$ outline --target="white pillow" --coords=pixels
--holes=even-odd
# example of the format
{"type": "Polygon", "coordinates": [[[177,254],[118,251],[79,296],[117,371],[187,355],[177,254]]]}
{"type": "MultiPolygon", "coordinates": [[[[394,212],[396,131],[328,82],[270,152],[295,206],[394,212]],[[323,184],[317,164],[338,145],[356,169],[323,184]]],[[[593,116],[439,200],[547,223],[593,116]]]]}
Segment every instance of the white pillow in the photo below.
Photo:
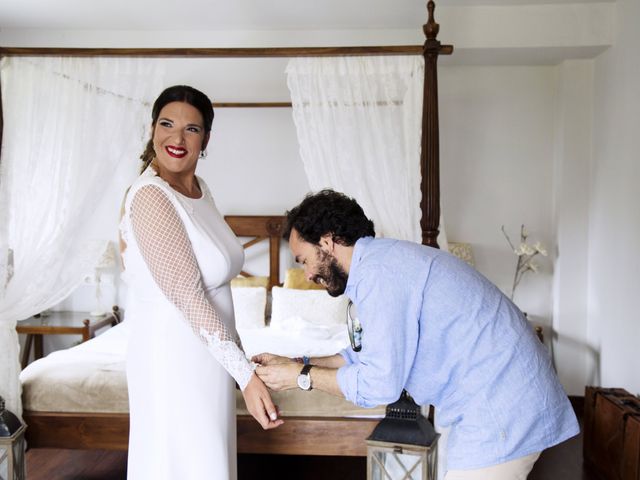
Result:
{"type": "Polygon", "coordinates": [[[231,289],[234,305],[236,328],[261,328],[265,327],[265,311],[267,296],[266,288],[262,287],[232,287],[231,289]]]}
{"type": "Polygon", "coordinates": [[[344,295],[336,298],[331,296],[324,290],[308,290],[290,289],[279,287],[272,287],[272,296],[271,326],[279,329],[299,328],[305,325],[310,325],[318,327],[327,327],[344,326],[346,321],[346,310],[349,299],[344,295]]]}

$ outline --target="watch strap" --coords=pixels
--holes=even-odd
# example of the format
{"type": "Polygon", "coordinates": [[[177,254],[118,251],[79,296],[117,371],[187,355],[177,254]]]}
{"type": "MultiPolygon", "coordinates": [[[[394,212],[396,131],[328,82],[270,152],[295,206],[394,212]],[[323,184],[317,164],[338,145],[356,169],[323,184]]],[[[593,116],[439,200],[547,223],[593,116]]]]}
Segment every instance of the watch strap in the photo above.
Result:
{"type": "Polygon", "coordinates": [[[305,364],[301,370],[300,375],[308,375],[309,373],[309,372],[313,366],[314,365],[309,364],[305,364]]]}

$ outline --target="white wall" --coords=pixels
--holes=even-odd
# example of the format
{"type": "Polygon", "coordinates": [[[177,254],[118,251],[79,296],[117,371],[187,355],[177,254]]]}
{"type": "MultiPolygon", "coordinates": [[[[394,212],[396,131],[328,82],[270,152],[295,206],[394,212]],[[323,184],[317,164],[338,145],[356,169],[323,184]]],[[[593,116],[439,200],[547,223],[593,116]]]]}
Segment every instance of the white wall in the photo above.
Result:
{"type": "Polygon", "coordinates": [[[640,55],[638,48],[640,37],[637,21],[640,16],[640,3],[636,0],[617,0],[615,46],[595,61],[594,153],[590,208],[588,294],[588,331],[590,342],[600,351],[602,385],[626,388],[634,393],[640,393],[640,362],[638,352],[640,341],[640,324],[637,303],[640,291],[640,261],[637,251],[640,240],[640,156],[640,55]]]}
{"type": "MultiPolygon", "coordinates": [[[[551,213],[555,76],[554,67],[441,67],[439,80],[441,157],[441,186],[442,204],[448,240],[472,243],[477,268],[505,292],[510,291],[517,260],[500,230],[503,224],[514,243],[519,241],[520,224],[525,224],[531,235],[530,240],[539,240],[549,248],[553,248],[551,213]]],[[[539,260],[541,272],[525,276],[515,293],[514,301],[537,322],[548,325],[551,321],[551,293],[552,265],[547,257],[539,260]]]]}

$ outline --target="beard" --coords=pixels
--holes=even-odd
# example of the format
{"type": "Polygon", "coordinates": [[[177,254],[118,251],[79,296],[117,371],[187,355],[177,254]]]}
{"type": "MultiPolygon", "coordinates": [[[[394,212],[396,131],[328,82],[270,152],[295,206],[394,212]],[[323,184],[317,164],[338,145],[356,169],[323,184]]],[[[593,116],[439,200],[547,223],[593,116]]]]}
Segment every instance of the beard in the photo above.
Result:
{"type": "Polygon", "coordinates": [[[319,249],[318,250],[318,260],[319,264],[318,273],[314,276],[313,281],[324,285],[328,293],[333,297],[337,297],[343,294],[345,291],[348,279],[348,275],[344,269],[338,264],[336,258],[319,249]]]}

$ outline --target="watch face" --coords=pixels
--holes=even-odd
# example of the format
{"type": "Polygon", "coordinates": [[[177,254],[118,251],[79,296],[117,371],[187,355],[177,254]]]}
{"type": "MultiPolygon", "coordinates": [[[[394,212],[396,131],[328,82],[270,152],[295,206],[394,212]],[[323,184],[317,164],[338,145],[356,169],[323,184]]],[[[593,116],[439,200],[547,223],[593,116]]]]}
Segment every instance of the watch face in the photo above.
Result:
{"type": "Polygon", "coordinates": [[[311,379],[309,374],[302,374],[297,377],[297,383],[299,387],[300,388],[304,390],[310,390],[311,386],[311,379]]]}

